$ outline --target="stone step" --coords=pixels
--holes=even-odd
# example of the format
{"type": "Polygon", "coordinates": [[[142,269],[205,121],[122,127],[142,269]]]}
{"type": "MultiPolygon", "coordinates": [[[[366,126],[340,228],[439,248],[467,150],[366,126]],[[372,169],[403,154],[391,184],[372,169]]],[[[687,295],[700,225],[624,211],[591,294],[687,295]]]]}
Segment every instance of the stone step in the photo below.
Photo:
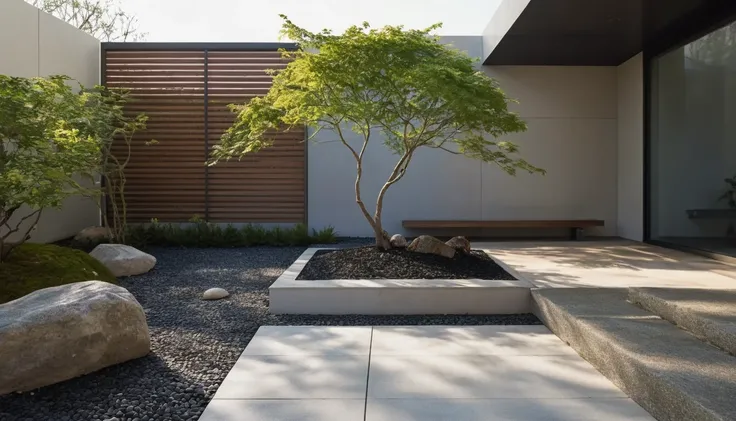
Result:
{"type": "Polygon", "coordinates": [[[731,354],[736,356],[736,290],[680,289],[646,288],[629,288],[629,300],[634,303],[691,333],[700,339],[706,341],[731,354]]]}
{"type": "Polygon", "coordinates": [[[556,289],[532,289],[532,295],[536,314],[550,329],[639,404],[660,421],[717,421],[736,420],[736,358],[706,343],[668,322],[628,302],[628,290],[621,288],[560,288],[556,289]]]}

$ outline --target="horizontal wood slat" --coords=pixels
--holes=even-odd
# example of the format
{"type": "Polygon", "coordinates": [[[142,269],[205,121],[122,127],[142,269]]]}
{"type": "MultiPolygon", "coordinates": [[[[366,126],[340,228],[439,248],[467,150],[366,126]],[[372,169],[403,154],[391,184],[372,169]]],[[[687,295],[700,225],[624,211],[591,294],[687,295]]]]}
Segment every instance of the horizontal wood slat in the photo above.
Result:
{"type": "MultiPolygon", "coordinates": [[[[254,155],[208,167],[205,163],[212,148],[231,125],[234,117],[228,106],[233,103],[244,103],[255,97],[267,94],[274,79],[267,69],[284,69],[288,63],[278,51],[121,51],[107,50],[105,58],[105,82],[108,87],[127,90],[133,99],[126,107],[125,113],[130,116],[145,113],[148,117],[147,130],[136,134],[131,143],[130,161],[126,170],[126,194],[129,222],[144,222],[156,217],[161,221],[182,222],[197,214],[214,222],[304,222],[306,217],[305,202],[305,130],[301,128],[268,134],[274,146],[254,155]]],[[[112,153],[127,155],[127,145],[116,144],[112,153]]]]}

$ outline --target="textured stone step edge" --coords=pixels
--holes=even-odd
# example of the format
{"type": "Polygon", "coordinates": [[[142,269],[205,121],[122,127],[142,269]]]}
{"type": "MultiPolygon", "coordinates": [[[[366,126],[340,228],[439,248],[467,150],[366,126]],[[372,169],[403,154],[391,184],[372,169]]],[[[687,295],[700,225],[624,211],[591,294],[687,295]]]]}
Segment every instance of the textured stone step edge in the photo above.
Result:
{"type": "MultiPolygon", "coordinates": [[[[548,293],[563,293],[589,289],[594,290],[605,290],[601,288],[581,288],[579,289],[532,289],[532,311],[549,329],[564,341],[636,402],[660,421],[728,421],[733,419],[728,416],[724,417],[704,406],[670,381],[659,376],[657,371],[624,347],[616,342],[614,338],[596,325],[595,320],[605,317],[602,310],[600,315],[589,315],[587,319],[571,314],[544,295],[548,293]]],[[[630,304],[628,304],[640,313],[635,316],[649,323],[657,323],[670,328],[676,332],[680,329],[630,304]]],[[[625,301],[628,294],[623,288],[620,292],[621,300],[625,301]]],[[[724,353],[724,357],[731,357],[724,353]]],[[[611,318],[618,317],[612,314],[611,318]]]]}
{"type": "Polygon", "coordinates": [[[736,328],[730,323],[717,321],[701,316],[684,306],[679,306],[675,303],[658,296],[648,288],[629,288],[629,300],[634,303],[693,334],[697,337],[731,354],[736,356],[736,328]]]}

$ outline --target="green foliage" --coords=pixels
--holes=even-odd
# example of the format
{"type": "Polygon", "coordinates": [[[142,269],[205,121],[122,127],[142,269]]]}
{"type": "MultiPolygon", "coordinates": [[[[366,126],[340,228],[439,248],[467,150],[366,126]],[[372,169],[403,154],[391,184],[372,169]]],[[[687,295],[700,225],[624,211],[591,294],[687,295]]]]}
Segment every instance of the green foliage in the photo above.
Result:
{"type": "Polygon", "coordinates": [[[303,125],[311,126],[316,134],[323,130],[333,132],[357,162],[356,200],[362,212],[375,231],[378,244],[386,249],[388,241],[384,236],[381,221],[382,201],[387,189],[403,177],[417,149],[424,147],[438,149],[495,164],[512,176],[519,171],[531,173],[544,173],[518,156],[518,145],[498,139],[507,134],[526,130],[526,124],[507,108],[510,102],[497,82],[478,70],[475,61],[462,52],[442,44],[431,33],[441,25],[435,25],[423,30],[406,30],[400,26],[389,26],[373,30],[367,23],[349,28],[341,35],[334,35],[329,30],[313,33],[297,26],[283,15],[284,21],[282,33],[299,44],[298,51],[282,53],[291,61],[285,69],[275,73],[273,85],[267,95],[244,104],[230,106],[237,116],[232,127],[224,134],[212,153],[210,164],[256,152],[273,145],[272,131],[303,125]],[[363,156],[369,142],[377,138],[399,158],[378,196],[374,215],[370,215],[361,198],[360,185],[363,169],[363,156]],[[359,143],[351,142],[346,132],[351,129],[363,140],[359,143]]]}
{"type": "Polygon", "coordinates": [[[16,299],[40,289],[77,282],[96,280],[112,283],[117,283],[116,279],[103,264],[82,251],[53,245],[27,243],[17,247],[9,255],[7,261],[0,263],[0,304],[16,299]]]}
{"type": "Polygon", "coordinates": [[[95,110],[87,106],[90,95],[75,93],[65,77],[36,78],[28,79],[0,75],[0,160],[0,261],[17,245],[27,240],[30,232],[44,208],[59,208],[66,197],[91,192],[79,180],[91,179],[99,161],[100,149],[98,142],[88,123],[95,110]],[[30,224],[11,223],[11,219],[24,204],[29,206],[32,212],[19,220],[29,220],[30,224]],[[20,240],[9,243],[11,235],[16,235],[20,240]]]}
{"type": "Polygon", "coordinates": [[[311,238],[311,242],[315,244],[330,244],[336,242],[336,233],[333,227],[329,226],[320,230],[313,230],[311,238]]]}
{"type": "Polygon", "coordinates": [[[259,225],[248,224],[239,229],[231,225],[224,226],[206,222],[195,216],[188,225],[172,224],[163,224],[154,219],[150,224],[133,226],[128,228],[128,244],[138,248],[144,248],[152,246],[212,247],[282,246],[304,246],[317,243],[334,243],[336,239],[335,232],[331,227],[318,231],[314,231],[311,237],[305,224],[298,224],[290,228],[275,227],[267,229],[259,225]]]}
{"type": "Polygon", "coordinates": [[[519,151],[514,144],[494,140],[499,136],[525,130],[525,123],[514,113],[508,111],[509,100],[495,81],[476,69],[475,61],[462,52],[439,43],[439,39],[429,34],[440,26],[435,25],[424,30],[405,30],[401,27],[388,26],[381,29],[371,29],[367,23],[349,28],[343,35],[334,35],[327,31],[312,33],[295,25],[284,17],[283,34],[300,44],[301,50],[283,54],[293,60],[285,70],[276,73],[273,86],[266,97],[254,99],[247,104],[231,106],[238,114],[235,124],[226,133],[212,155],[215,160],[241,156],[272,145],[272,141],[265,134],[268,129],[306,124],[318,129],[338,130],[346,125],[365,137],[374,128],[379,128],[386,146],[398,155],[409,153],[422,146],[442,148],[456,142],[461,154],[497,164],[510,173],[520,169],[530,172],[541,171],[521,159],[511,157],[519,151]]]}
{"type": "Polygon", "coordinates": [[[736,209],[736,176],[731,177],[733,178],[728,178],[723,181],[728,185],[728,189],[718,198],[722,201],[726,201],[731,209],[736,209]]]}

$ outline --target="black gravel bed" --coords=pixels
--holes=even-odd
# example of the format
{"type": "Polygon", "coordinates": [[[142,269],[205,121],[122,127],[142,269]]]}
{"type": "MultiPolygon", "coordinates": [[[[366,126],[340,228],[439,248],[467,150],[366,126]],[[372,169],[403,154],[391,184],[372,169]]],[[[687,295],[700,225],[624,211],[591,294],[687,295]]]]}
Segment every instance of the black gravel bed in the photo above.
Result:
{"type": "Polygon", "coordinates": [[[456,279],[517,280],[500,266],[483,251],[473,250],[468,254],[458,252],[452,259],[437,255],[412,252],[402,249],[381,250],[373,246],[366,246],[336,250],[322,250],[315,253],[297,277],[297,280],[364,279],[456,279]]]}
{"type": "Polygon", "coordinates": [[[154,249],[149,251],[159,260],[156,268],[146,275],[121,280],[121,284],[133,293],[145,309],[151,334],[152,352],[146,357],[115,366],[78,378],[30,392],[0,397],[0,421],[66,421],[70,420],[97,421],[197,420],[238,357],[261,325],[532,325],[541,323],[533,315],[485,316],[281,316],[268,314],[268,288],[282,272],[298,258],[305,248],[278,248],[256,247],[240,249],[154,249]],[[201,292],[212,287],[223,287],[232,294],[227,299],[207,302],[200,300],[201,292]]]}

